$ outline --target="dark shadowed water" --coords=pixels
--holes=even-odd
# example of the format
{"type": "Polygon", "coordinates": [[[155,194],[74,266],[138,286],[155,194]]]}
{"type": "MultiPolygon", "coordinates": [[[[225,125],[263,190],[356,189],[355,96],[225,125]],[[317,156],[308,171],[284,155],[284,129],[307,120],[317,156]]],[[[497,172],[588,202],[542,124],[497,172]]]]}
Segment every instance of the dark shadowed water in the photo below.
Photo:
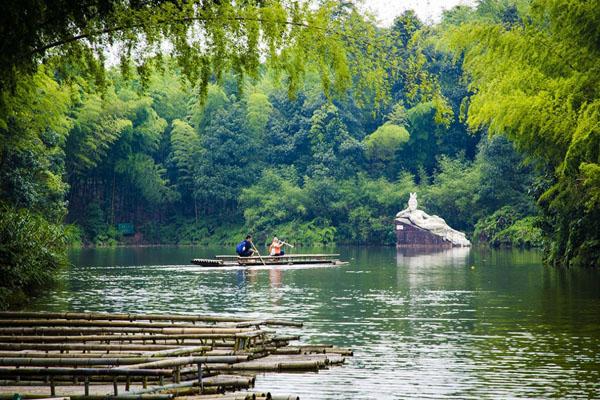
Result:
{"type": "Polygon", "coordinates": [[[587,270],[559,270],[542,266],[540,253],[518,251],[456,250],[434,253],[397,252],[392,248],[337,248],[344,259],[352,260],[348,266],[329,268],[250,270],[208,270],[188,265],[191,258],[227,253],[232,250],[184,247],[180,248],[122,248],[73,251],[71,259],[75,266],[65,273],[63,286],[38,301],[32,309],[51,311],[163,312],[184,313],[232,313],[264,317],[287,318],[306,322],[302,331],[292,329],[285,332],[302,332],[304,343],[329,343],[355,349],[355,356],[347,359],[347,365],[313,374],[268,374],[257,378],[257,389],[299,395],[304,399],[487,398],[600,398],[600,272],[587,270]]]}

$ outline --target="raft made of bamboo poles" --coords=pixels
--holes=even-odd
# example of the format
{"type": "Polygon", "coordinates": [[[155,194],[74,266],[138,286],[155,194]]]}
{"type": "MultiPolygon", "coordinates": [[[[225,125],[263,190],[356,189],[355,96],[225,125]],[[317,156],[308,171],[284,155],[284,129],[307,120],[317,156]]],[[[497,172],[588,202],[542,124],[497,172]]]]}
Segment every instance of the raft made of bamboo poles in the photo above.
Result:
{"type": "Polygon", "coordinates": [[[332,265],[344,265],[348,263],[338,259],[339,254],[290,254],[292,255],[274,256],[255,256],[243,257],[236,255],[216,255],[214,259],[206,259],[196,258],[191,260],[191,263],[197,265],[205,267],[225,267],[246,266],[250,267],[255,266],[301,265],[321,264],[332,265]]]}
{"type": "MultiPolygon", "coordinates": [[[[98,400],[107,396],[112,399],[133,400],[165,400],[191,393],[199,398],[211,393],[252,388],[255,381],[254,372],[315,372],[344,362],[345,350],[325,345],[289,346],[289,342],[301,339],[299,335],[287,333],[281,334],[265,329],[266,325],[303,326],[299,322],[276,319],[261,319],[230,316],[162,314],[137,314],[0,312],[0,378],[0,396],[4,387],[23,388],[23,398],[40,397],[27,392],[27,387],[39,389],[48,384],[51,397],[69,397],[75,400],[98,400]],[[82,386],[84,394],[67,393],[65,388],[82,386]],[[97,391],[107,387],[109,393],[102,396],[90,392],[90,387],[97,391]],[[131,384],[143,386],[131,391],[131,384]],[[146,397],[158,394],[164,397],[146,397]]],[[[253,393],[250,398],[259,396],[253,393]]]]}

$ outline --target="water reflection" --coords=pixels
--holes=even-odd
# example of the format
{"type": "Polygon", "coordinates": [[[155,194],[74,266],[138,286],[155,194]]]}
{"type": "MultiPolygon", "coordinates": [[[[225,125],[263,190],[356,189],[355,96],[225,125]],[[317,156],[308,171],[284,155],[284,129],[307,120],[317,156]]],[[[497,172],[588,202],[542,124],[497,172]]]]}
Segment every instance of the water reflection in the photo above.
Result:
{"type": "Polygon", "coordinates": [[[443,249],[425,249],[409,248],[397,249],[397,253],[396,258],[398,266],[405,266],[410,268],[419,267],[459,266],[465,265],[466,262],[471,251],[471,247],[453,247],[455,248],[443,249]]]}

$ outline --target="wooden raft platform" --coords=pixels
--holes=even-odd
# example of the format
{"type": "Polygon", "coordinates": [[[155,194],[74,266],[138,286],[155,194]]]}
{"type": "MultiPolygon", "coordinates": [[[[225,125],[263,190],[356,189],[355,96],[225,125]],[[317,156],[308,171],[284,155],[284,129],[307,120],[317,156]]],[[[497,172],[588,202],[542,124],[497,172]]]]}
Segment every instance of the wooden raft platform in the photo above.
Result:
{"type": "Polygon", "coordinates": [[[262,256],[242,257],[235,255],[218,255],[213,259],[196,259],[190,260],[193,264],[210,267],[242,266],[279,265],[304,265],[319,264],[344,265],[348,263],[338,260],[339,254],[292,254],[294,255],[274,256],[262,256]]]}
{"type": "Polygon", "coordinates": [[[24,399],[56,397],[78,400],[120,399],[125,400],[166,400],[183,396],[193,399],[297,399],[292,395],[275,396],[270,393],[258,393],[249,391],[254,385],[256,372],[317,372],[321,369],[344,363],[345,357],[352,355],[352,350],[325,345],[309,345],[289,346],[290,341],[299,339],[298,335],[279,335],[266,326],[302,327],[301,323],[284,320],[205,315],[70,313],[0,312],[0,400],[7,400],[17,393],[24,399]]]}

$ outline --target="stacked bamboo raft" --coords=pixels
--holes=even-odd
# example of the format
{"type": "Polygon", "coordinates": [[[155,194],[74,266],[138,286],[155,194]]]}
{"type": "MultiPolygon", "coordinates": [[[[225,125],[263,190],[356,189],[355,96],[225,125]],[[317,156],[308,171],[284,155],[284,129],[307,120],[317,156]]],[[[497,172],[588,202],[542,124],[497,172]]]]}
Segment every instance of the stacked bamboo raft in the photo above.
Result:
{"type": "Polygon", "coordinates": [[[302,323],[274,319],[254,320],[246,318],[207,315],[68,313],[0,312],[0,400],[11,398],[16,392],[23,398],[61,398],[68,397],[72,400],[97,400],[106,398],[128,400],[168,400],[173,398],[214,399],[288,399],[296,396],[274,396],[270,393],[258,393],[249,391],[254,385],[256,372],[315,372],[344,362],[344,357],[352,354],[352,350],[325,345],[308,345],[290,346],[289,341],[298,340],[300,336],[276,334],[269,326],[301,327],[302,323]]]}
{"type": "Polygon", "coordinates": [[[190,263],[206,267],[221,267],[244,266],[248,267],[259,266],[306,265],[322,264],[325,265],[339,266],[348,264],[347,262],[338,260],[340,254],[292,254],[294,255],[274,256],[258,256],[242,257],[235,255],[216,255],[214,259],[203,259],[197,258],[192,260],[190,263]]]}

